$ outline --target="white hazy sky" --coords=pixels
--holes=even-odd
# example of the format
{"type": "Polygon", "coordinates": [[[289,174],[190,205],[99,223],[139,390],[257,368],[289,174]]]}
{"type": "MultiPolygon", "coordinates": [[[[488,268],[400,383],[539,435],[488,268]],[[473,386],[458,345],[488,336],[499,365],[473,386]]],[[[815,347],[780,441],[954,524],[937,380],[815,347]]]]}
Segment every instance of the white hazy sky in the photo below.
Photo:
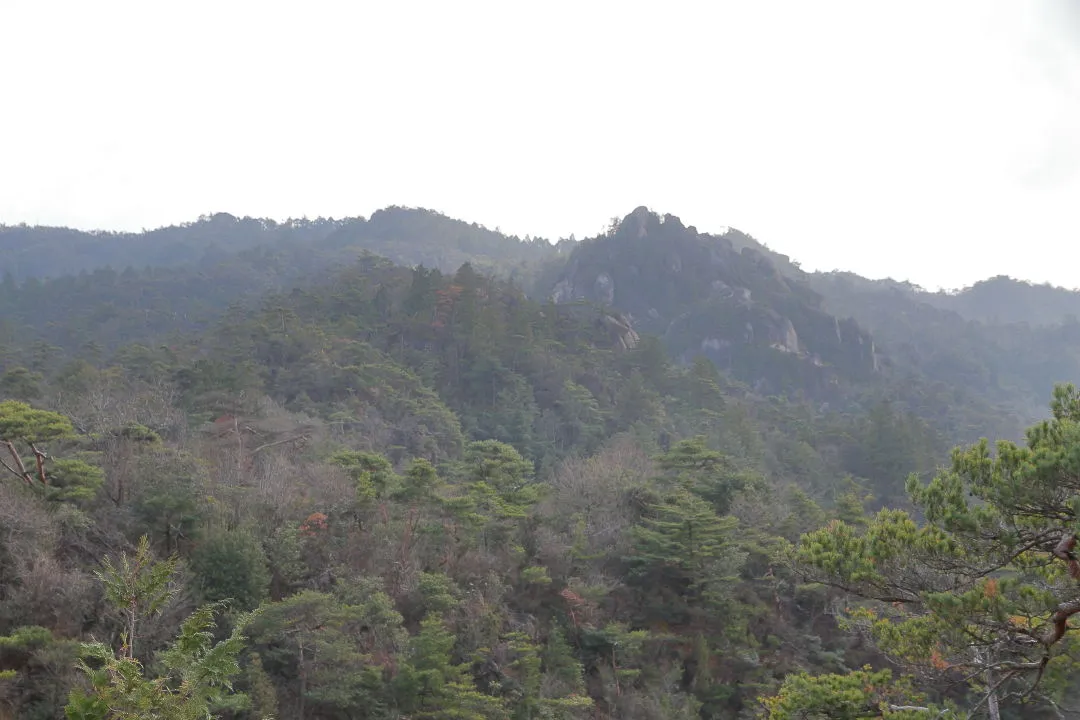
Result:
{"type": "Polygon", "coordinates": [[[870,276],[909,279],[929,287],[957,287],[997,274],[1080,287],[1080,0],[724,1],[366,2],[0,0],[0,222],[135,230],[184,221],[215,211],[274,218],[363,215],[390,204],[427,207],[519,235],[588,237],[639,205],[675,214],[704,231],[736,226],[813,269],[848,269],[870,276]]]}

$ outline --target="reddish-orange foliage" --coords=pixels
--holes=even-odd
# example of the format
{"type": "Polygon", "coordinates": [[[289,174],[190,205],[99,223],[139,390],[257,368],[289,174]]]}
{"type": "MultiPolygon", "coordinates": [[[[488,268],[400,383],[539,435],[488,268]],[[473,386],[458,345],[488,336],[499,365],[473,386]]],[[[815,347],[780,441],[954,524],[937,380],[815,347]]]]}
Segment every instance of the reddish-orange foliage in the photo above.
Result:
{"type": "Polygon", "coordinates": [[[299,529],[302,534],[309,537],[314,537],[320,532],[326,530],[328,517],[320,511],[312,514],[301,524],[299,529]]]}
{"type": "Polygon", "coordinates": [[[935,649],[931,654],[930,661],[931,663],[936,669],[941,670],[947,669],[951,666],[944,658],[939,651],[935,649]]]}
{"type": "Polygon", "coordinates": [[[578,619],[574,609],[575,607],[580,608],[585,605],[585,599],[567,587],[562,590],[559,594],[563,599],[567,601],[570,606],[569,611],[573,623],[577,628],[578,624],[578,619]]]}
{"type": "Polygon", "coordinates": [[[441,328],[445,326],[447,320],[452,314],[453,307],[463,290],[463,286],[451,285],[446,290],[436,290],[437,301],[436,301],[435,316],[432,323],[432,328],[441,328]]]}
{"type": "Polygon", "coordinates": [[[579,606],[585,603],[583,598],[569,588],[565,588],[559,593],[570,605],[579,606]]]}

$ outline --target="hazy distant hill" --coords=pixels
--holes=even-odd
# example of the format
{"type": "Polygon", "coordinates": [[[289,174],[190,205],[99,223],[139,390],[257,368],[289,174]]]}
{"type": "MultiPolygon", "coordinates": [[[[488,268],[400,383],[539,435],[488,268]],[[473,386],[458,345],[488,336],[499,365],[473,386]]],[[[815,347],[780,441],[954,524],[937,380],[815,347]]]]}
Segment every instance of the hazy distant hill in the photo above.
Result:
{"type": "Polygon", "coordinates": [[[1028,364],[1001,361],[1000,376],[980,364],[979,358],[1000,352],[1002,346],[984,338],[992,332],[953,313],[914,299],[908,285],[870,281],[848,274],[842,278],[804,273],[792,260],[773,252],[740,231],[730,230],[721,236],[701,234],[671,215],[661,217],[640,207],[602,236],[580,242],[548,292],[558,302],[581,300],[608,305],[626,314],[640,333],[658,335],[674,358],[686,363],[701,355],[762,393],[817,399],[841,407],[885,397],[926,419],[949,437],[971,439],[984,435],[1015,435],[1044,400],[1053,381],[1076,376],[1079,365],[1066,358],[1053,370],[1045,366],[1047,385],[1032,379],[1041,372],[1028,364]],[[960,328],[971,333],[977,352],[952,351],[960,328]],[[906,299],[899,304],[891,300],[893,293],[906,299]],[[912,314],[911,307],[926,311],[912,314]]]}
{"type": "Polygon", "coordinates": [[[1034,284],[1002,276],[998,276],[975,284],[958,292],[921,293],[922,299],[941,308],[953,310],[967,318],[993,324],[1026,322],[1035,325],[1053,325],[1080,316],[1080,292],[1044,284],[1034,284]]]}
{"type": "Polygon", "coordinates": [[[316,257],[327,257],[328,265],[338,261],[341,250],[368,250],[405,265],[423,264],[450,272],[468,260],[478,267],[509,271],[522,264],[556,255],[555,247],[545,241],[509,237],[476,224],[455,220],[430,210],[392,207],[375,212],[370,218],[291,220],[281,223],[266,219],[240,218],[221,212],[192,222],[139,233],[84,232],[67,228],[0,225],[0,257],[4,258],[3,270],[15,279],[57,277],[103,268],[171,267],[194,264],[208,266],[243,251],[258,248],[280,251],[302,250],[316,257]]]}
{"type": "Polygon", "coordinates": [[[776,252],[745,233],[732,229],[723,235],[737,248],[749,247],[766,254],[777,268],[787,276],[805,280],[823,289],[813,278],[843,276],[848,284],[867,290],[893,289],[941,309],[953,311],[966,319],[992,325],[1016,323],[1028,323],[1032,325],[1055,325],[1080,316],[1080,291],[1044,284],[1036,284],[1004,276],[999,276],[978,282],[969,287],[954,291],[931,292],[909,282],[890,279],[866,279],[851,273],[806,273],[786,255],[776,252]]]}
{"type": "Polygon", "coordinates": [[[195,222],[139,234],[87,233],[61,228],[0,227],[0,253],[5,259],[5,279],[0,285],[0,346],[35,337],[69,351],[88,345],[107,351],[129,343],[157,343],[179,333],[203,333],[234,303],[254,304],[267,294],[320,285],[367,252],[406,266],[422,265],[453,273],[463,264],[511,278],[537,298],[608,305],[618,313],[608,317],[626,338],[634,334],[658,336],[674,359],[688,364],[701,355],[761,393],[810,398],[838,406],[889,397],[955,438],[1014,434],[1042,412],[1054,382],[1080,380],[1080,325],[1069,319],[1079,294],[997,277],[955,294],[928,293],[909,283],[866,279],[850,273],[805,273],[796,263],[736,229],[709,236],[675,218],[638,208],[605,234],[579,243],[521,239],[430,211],[393,207],[359,219],[275,222],[217,214],[195,222]]]}
{"type": "Polygon", "coordinates": [[[1015,432],[1041,417],[1055,382],[1080,382],[1080,292],[1003,277],[992,278],[956,292],[929,292],[909,282],[886,279],[869,279],[850,272],[805,272],[787,256],[773,251],[748,235],[732,230],[725,235],[741,246],[753,248],[765,254],[786,277],[806,283],[823,297],[825,309],[842,318],[852,318],[875,337],[877,350],[893,365],[893,374],[923,378],[953,405],[980,403],[999,418],[1015,432]]]}

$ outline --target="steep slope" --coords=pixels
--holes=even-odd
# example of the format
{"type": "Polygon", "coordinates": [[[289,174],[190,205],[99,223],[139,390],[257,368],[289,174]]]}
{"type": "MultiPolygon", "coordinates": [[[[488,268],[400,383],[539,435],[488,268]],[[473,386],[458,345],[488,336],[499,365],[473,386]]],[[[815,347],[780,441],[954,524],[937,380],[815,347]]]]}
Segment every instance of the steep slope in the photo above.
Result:
{"type": "Polygon", "coordinates": [[[811,286],[824,300],[824,309],[842,318],[852,318],[875,336],[878,352],[887,358],[895,397],[904,397],[906,406],[921,416],[932,420],[952,438],[963,441],[982,436],[1019,438],[1023,430],[1042,416],[1053,386],[1056,382],[1080,382],[1080,329],[1072,310],[1080,308],[1080,292],[997,277],[954,293],[930,293],[912,283],[890,279],[868,279],[849,272],[805,272],[787,256],[773,250],[748,235],[732,230],[725,235],[738,247],[754,249],[768,256],[787,279],[811,286]]]}
{"type": "Polygon", "coordinates": [[[856,318],[860,324],[869,328],[898,367],[931,379],[963,397],[965,403],[989,403],[1012,424],[1010,436],[1037,419],[1056,382],[1080,382],[1080,324],[1074,321],[1048,325],[980,322],[934,304],[934,296],[908,284],[891,281],[870,281],[849,273],[815,273],[807,278],[827,299],[827,306],[835,313],[856,318]]]}
{"type": "Polygon", "coordinates": [[[870,380],[880,369],[881,359],[876,352],[873,339],[850,320],[841,320],[822,309],[822,298],[804,282],[783,276],[765,255],[750,247],[738,249],[726,237],[701,234],[672,215],[661,217],[642,207],[630,214],[607,235],[584,241],[573,251],[559,280],[551,290],[552,299],[560,303],[586,301],[611,306],[625,314],[639,332],[660,336],[672,355],[686,363],[701,354],[763,393],[782,394],[801,391],[817,399],[838,399],[842,385],[870,380]]]}

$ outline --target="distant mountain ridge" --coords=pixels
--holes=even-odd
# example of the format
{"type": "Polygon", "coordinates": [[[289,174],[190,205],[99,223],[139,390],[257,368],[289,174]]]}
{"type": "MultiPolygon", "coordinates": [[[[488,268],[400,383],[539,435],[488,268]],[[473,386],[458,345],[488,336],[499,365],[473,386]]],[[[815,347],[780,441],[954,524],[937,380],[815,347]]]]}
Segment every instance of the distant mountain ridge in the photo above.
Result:
{"type": "Polygon", "coordinates": [[[674,217],[639,207],[602,235],[578,242],[519,238],[428,210],[392,206],[364,218],[297,220],[280,223],[219,213],[190,223],[143,233],[87,233],[64,228],[0,227],[0,257],[4,258],[0,288],[0,352],[6,337],[36,337],[64,349],[96,344],[106,351],[134,342],[163,342],[172,335],[203,332],[232,305],[319,283],[371,252],[406,267],[425,266],[453,274],[464,264],[511,280],[534,298],[608,306],[604,322],[622,347],[638,344],[638,336],[656,335],[673,358],[686,364],[701,356],[761,393],[803,397],[819,403],[863,403],[867,397],[886,397],[933,423],[952,438],[1013,434],[1041,415],[1054,382],[1080,380],[1080,293],[998,277],[956,293],[931,293],[904,281],[866,279],[849,272],[812,273],[738,229],[708,235],[674,217]]]}
{"type": "Polygon", "coordinates": [[[1034,284],[1004,276],[998,276],[977,283],[958,292],[921,293],[922,297],[928,302],[944,309],[953,310],[967,318],[990,324],[1000,324],[1025,322],[1034,325],[1052,325],[1075,320],[1080,314],[1080,292],[1046,284],[1034,284]]]}
{"type": "Polygon", "coordinates": [[[0,225],[0,257],[4,258],[3,270],[16,280],[67,276],[109,267],[119,271],[126,268],[169,267],[192,264],[208,265],[223,260],[226,256],[257,248],[284,250],[302,249],[315,254],[332,255],[344,248],[364,249],[405,265],[423,264],[450,272],[468,261],[481,268],[511,267],[557,255],[557,247],[544,240],[512,237],[474,223],[456,220],[431,210],[393,206],[375,212],[369,218],[269,220],[219,213],[201,217],[197,221],[136,233],[89,232],[57,227],[0,225]]]}
{"type": "MultiPolygon", "coordinates": [[[[422,264],[449,272],[467,261],[481,269],[511,272],[530,264],[538,266],[567,256],[578,243],[569,240],[555,244],[539,238],[517,238],[428,209],[391,206],[365,217],[270,220],[215,213],[191,222],[136,233],[75,230],[59,227],[0,224],[0,256],[4,259],[2,272],[17,281],[32,278],[62,277],[109,267],[113,269],[212,265],[228,256],[253,249],[302,250],[330,257],[327,267],[341,260],[334,251],[363,249],[407,266],[422,264]]],[[[906,281],[859,279],[866,287],[892,288],[911,293],[921,301],[986,324],[1028,323],[1032,325],[1053,325],[1080,316],[1080,291],[997,276],[958,291],[930,292],[906,281]]],[[[740,230],[730,228],[719,237],[737,251],[749,248],[765,255],[783,276],[798,278],[814,286],[814,277],[833,273],[806,273],[788,256],[775,251],[740,230]]]]}
{"type": "Polygon", "coordinates": [[[911,282],[892,279],[869,279],[844,271],[818,272],[808,273],[788,256],[775,251],[746,234],[732,230],[724,235],[740,247],[751,247],[767,255],[785,275],[802,279],[814,285],[820,285],[820,278],[842,277],[868,291],[879,290],[897,291],[944,310],[954,311],[966,319],[993,325],[1017,323],[1027,323],[1031,325],[1056,325],[1080,317],[1080,291],[1044,283],[1038,284],[1001,275],[977,282],[960,290],[944,291],[929,291],[911,282]]]}

